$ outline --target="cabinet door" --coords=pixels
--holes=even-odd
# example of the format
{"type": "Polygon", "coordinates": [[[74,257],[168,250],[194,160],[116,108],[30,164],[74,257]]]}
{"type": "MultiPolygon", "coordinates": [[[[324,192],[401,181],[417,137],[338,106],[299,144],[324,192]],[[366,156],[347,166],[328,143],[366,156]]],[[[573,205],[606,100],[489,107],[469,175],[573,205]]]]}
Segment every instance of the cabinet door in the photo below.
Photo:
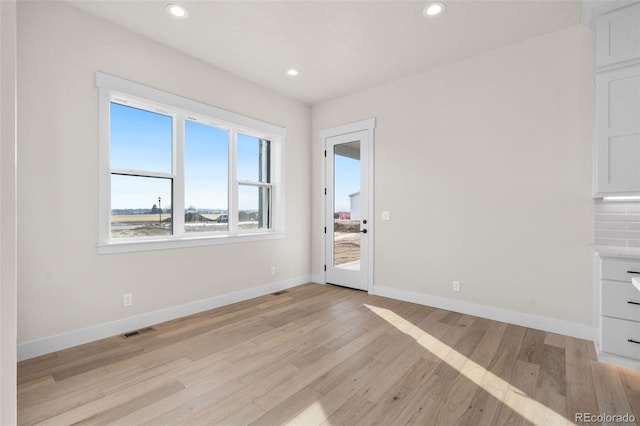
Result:
{"type": "Polygon", "coordinates": [[[631,5],[605,13],[597,17],[595,22],[596,42],[596,66],[600,67],[628,61],[635,59],[640,58],[640,3],[636,3],[631,5]]]}
{"type": "Polygon", "coordinates": [[[640,65],[634,65],[620,68],[610,71],[597,74],[596,81],[596,189],[597,194],[618,193],[624,194],[635,193],[640,193],[640,65]]]}

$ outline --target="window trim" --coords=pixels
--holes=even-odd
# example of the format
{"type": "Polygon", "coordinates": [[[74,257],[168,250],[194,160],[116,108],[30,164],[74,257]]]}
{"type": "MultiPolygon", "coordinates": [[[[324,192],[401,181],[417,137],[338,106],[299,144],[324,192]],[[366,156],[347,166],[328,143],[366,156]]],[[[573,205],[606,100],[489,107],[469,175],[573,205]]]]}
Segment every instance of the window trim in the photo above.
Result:
{"type": "MultiPolygon", "coordinates": [[[[154,250],[224,244],[285,238],[284,170],[284,141],[287,133],[285,128],[139,84],[97,71],[96,81],[99,92],[99,228],[97,250],[99,254],[154,250]],[[242,230],[220,234],[209,233],[193,235],[185,233],[183,229],[178,227],[184,225],[184,219],[180,220],[174,212],[174,235],[129,239],[112,239],[110,233],[111,211],[111,181],[109,124],[110,104],[112,100],[131,106],[138,104],[148,111],[151,105],[156,112],[175,117],[179,116],[200,123],[214,126],[229,130],[229,138],[235,142],[237,133],[268,139],[270,143],[271,176],[270,189],[271,203],[269,212],[271,228],[252,231],[242,230]]],[[[239,185],[249,183],[236,180],[236,159],[235,144],[229,144],[229,186],[228,211],[231,230],[232,212],[237,212],[237,197],[239,185]]],[[[184,157],[184,147],[177,142],[173,148],[173,163],[174,185],[184,185],[183,167],[184,157]]],[[[175,118],[174,132],[184,132],[184,120],[175,118]]],[[[175,189],[172,204],[175,213],[185,201],[176,202],[175,189]]],[[[179,190],[183,196],[185,190],[182,186],[179,190]]]]}

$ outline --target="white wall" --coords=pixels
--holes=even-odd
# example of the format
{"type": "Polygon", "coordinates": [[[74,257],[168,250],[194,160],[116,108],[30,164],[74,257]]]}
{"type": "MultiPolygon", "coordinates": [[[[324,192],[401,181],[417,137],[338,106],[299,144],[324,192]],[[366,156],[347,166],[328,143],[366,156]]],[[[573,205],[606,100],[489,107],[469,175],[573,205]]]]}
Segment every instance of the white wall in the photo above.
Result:
{"type": "MultiPolygon", "coordinates": [[[[591,198],[592,142],[592,46],[590,29],[576,26],[350,96],[316,106],[313,110],[313,188],[320,188],[321,157],[319,130],[375,116],[375,218],[385,210],[391,211],[391,222],[377,220],[375,255],[375,291],[401,295],[426,296],[504,310],[509,314],[545,319],[546,326],[560,321],[565,332],[581,335],[588,334],[591,324],[593,205],[591,198]],[[452,293],[452,280],[462,280],[462,293],[452,293]]],[[[313,277],[321,277],[321,196],[313,197],[313,277]]]]}
{"type": "Polygon", "coordinates": [[[260,285],[262,290],[304,282],[309,279],[310,253],[310,108],[61,3],[55,2],[19,2],[18,7],[18,160],[19,166],[18,201],[19,224],[18,235],[18,341],[25,357],[52,349],[51,344],[78,344],[78,339],[65,340],[69,335],[84,339],[92,337],[92,331],[115,330],[99,326],[116,322],[120,329],[128,323],[123,319],[238,292],[249,294],[260,285]],[[282,126],[289,130],[285,148],[286,204],[286,239],[260,242],[125,254],[98,255],[95,248],[98,234],[98,94],[95,84],[96,70],[282,126]],[[133,292],[134,306],[122,308],[122,293],[133,292]],[[277,276],[270,276],[271,265],[277,267],[277,276]]]}
{"type": "Polygon", "coordinates": [[[16,423],[16,307],[17,303],[16,274],[16,167],[15,159],[16,141],[16,1],[7,0],[0,2],[0,162],[0,336],[0,425],[11,425],[16,423]]]}

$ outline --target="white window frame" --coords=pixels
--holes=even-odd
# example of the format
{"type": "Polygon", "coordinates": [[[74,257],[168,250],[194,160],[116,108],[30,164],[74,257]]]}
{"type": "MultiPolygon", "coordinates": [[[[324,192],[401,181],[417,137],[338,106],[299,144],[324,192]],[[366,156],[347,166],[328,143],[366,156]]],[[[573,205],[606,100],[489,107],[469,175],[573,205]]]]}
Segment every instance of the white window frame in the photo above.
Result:
{"type": "Polygon", "coordinates": [[[168,93],[97,71],[96,77],[99,94],[99,239],[97,246],[98,253],[103,254],[223,244],[284,238],[285,234],[283,167],[285,128],[168,93]],[[117,103],[171,116],[173,120],[172,172],[159,175],[173,179],[172,215],[174,235],[130,238],[111,238],[111,176],[114,171],[145,176],[154,176],[158,174],[146,172],[139,174],[135,171],[112,169],[110,163],[110,105],[113,100],[117,103]],[[214,126],[228,131],[229,135],[228,232],[184,233],[184,216],[175,212],[185,211],[184,198],[184,123],[186,119],[202,124],[214,126]],[[265,183],[238,181],[236,171],[237,133],[270,140],[270,183],[265,183]],[[270,188],[269,229],[238,230],[238,190],[241,185],[270,188]]]}

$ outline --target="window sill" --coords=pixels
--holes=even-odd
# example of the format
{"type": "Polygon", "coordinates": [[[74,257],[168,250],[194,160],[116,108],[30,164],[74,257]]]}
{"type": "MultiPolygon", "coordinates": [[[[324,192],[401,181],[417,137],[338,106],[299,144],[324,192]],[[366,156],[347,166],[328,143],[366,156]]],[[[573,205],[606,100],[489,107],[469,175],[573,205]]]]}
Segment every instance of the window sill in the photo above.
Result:
{"type": "Polygon", "coordinates": [[[286,232],[265,232],[263,233],[257,233],[230,235],[193,237],[189,237],[166,239],[114,241],[104,243],[100,243],[96,246],[98,254],[109,254],[170,249],[240,243],[279,239],[285,238],[286,232]]]}

